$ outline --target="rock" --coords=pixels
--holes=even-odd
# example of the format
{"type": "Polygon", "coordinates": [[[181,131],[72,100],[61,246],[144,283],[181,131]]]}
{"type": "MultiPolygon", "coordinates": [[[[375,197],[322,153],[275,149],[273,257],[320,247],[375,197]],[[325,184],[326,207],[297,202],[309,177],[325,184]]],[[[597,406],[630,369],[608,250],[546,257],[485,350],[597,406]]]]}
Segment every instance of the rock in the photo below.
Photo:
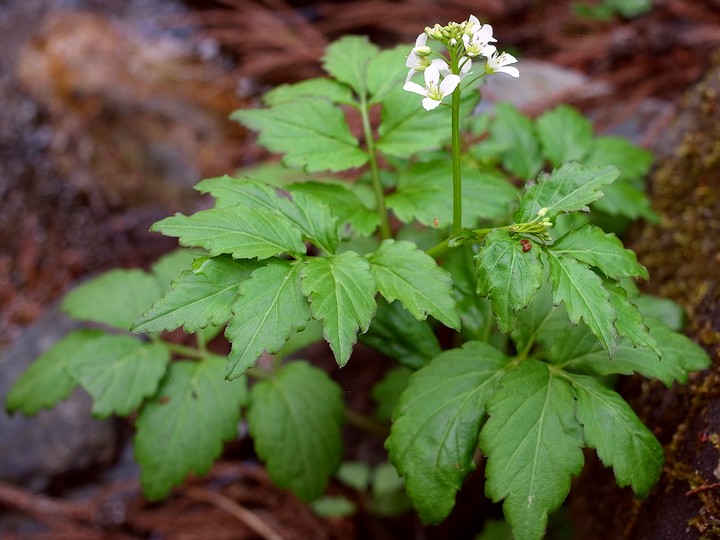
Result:
{"type": "MultiPolygon", "coordinates": [[[[28,418],[16,413],[11,417],[2,409],[0,417],[0,479],[25,486],[34,490],[42,490],[48,487],[56,477],[88,472],[93,469],[107,466],[116,458],[119,435],[119,428],[115,421],[97,421],[90,416],[91,397],[79,389],[69,398],[50,410],[43,410],[36,417],[28,418]]],[[[30,365],[32,361],[79,324],[53,310],[49,310],[46,314],[24,330],[18,339],[0,351],[0,397],[4,401],[10,388],[19,375],[30,365]]]]}

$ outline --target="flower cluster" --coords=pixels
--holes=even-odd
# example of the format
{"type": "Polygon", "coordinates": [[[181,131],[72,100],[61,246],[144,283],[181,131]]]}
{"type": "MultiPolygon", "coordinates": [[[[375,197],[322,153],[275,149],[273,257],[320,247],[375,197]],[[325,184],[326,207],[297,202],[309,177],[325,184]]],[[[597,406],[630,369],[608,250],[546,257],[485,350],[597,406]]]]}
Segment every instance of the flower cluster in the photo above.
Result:
{"type": "Polygon", "coordinates": [[[518,61],[511,54],[504,52],[498,53],[497,48],[490,43],[498,41],[493,37],[493,28],[487,24],[481,24],[475,16],[471,15],[468,20],[461,23],[451,22],[442,28],[438,23],[433,27],[426,27],[423,33],[419,35],[411,52],[408,56],[406,63],[409,70],[403,89],[423,96],[422,105],[427,110],[431,110],[439,106],[444,98],[454,92],[464,77],[471,73],[472,58],[485,57],[485,70],[476,79],[486,74],[502,72],[517,78],[519,74],[518,68],[509,65],[518,61]],[[446,46],[450,55],[450,63],[427,45],[428,38],[433,38],[446,46]],[[425,87],[411,80],[417,72],[424,72],[425,87]],[[441,58],[430,60],[430,55],[437,55],[441,58]]]}

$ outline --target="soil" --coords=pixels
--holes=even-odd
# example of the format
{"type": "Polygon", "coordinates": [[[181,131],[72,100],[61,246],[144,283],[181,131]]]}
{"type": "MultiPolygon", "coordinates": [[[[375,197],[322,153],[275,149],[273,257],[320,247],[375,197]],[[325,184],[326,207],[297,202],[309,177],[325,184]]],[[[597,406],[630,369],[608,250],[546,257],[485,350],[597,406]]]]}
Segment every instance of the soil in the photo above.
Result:
{"type": "MultiPolygon", "coordinates": [[[[219,85],[238,80],[244,97],[238,102],[219,97],[214,104],[218,116],[256,96],[266,87],[321,74],[318,60],[328,42],[346,33],[364,33],[381,46],[411,41],[426,24],[464,19],[471,13],[491,23],[504,44],[523,58],[532,58],[579,70],[590,78],[588,83],[609,82],[610,92],[578,99],[582,93],[557,97],[592,115],[598,130],[611,131],[655,98],[680,109],[699,111],[715,123],[690,126],[688,138],[663,140],[670,117],[640,135],[641,144],[662,151],[650,184],[654,207],[663,218],[659,226],[639,225],[627,239],[653,276],[647,290],[673,298],[689,311],[687,332],[717,359],[720,330],[720,284],[713,261],[717,260],[720,213],[718,205],[718,94],[720,86],[712,77],[713,53],[720,50],[720,3],[716,0],[657,0],[651,12],[633,19],[589,20],[575,15],[571,0],[448,0],[425,2],[379,0],[334,2],[225,0],[213,2],[193,0],[161,13],[162,28],[189,41],[201,52],[216,42],[218,63],[196,63],[193,69],[224,70],[219,85]],[[695,97],[683,97],[705,76],[709,77],[695,97]]],[[[9,342],[82,278],[115,267],[147,267],[158,255],[175,247],[174,241],[147,232],[150,224],[173,211],[199,204],[196,199],[135,200],[95,182],[98,171],[127,170],[128,163],[113,153],[91,154],[104,160],[99,169],[94,159],[81,159],[87,141],[76,133],[90,127],[100,134],[109,116],[92,116],[99,124],[58,122],[69,109],[75,119],[83,117],[71,95],[59,104],[61,113],[41,101],[19,82],[15,62],[21,48],[47,14],[71,6],[111,19],[129,16],[111,0],[25,3],[19,0],[0,5],[0,236],[0,344],[9,342]]],[[[440,528],[424,528],[411,515],[387,521],[363,512],[351,518],[322,519],[289,494],[272,485],[244,442],[233,445],[209,475],[191,480],[163,503],[150,505],[141,498],[136,480],[109,481],[95,474],[94,487],[83,492],[60,488],[51,496],[0,483],[0,507],[8,511],[3,521],[7,538],[284,538],[289,539],[418,538],[475,538],[484,516],[500,517],[499,509],[483,498],[479,474],[468,481],[448,522],[440,528]]],[[[635,378],[626,379],[620,389],[667,448],[668,464],[659,485],[645,502],[635,501],[629,491],[617,489],[610,474],[588,455],[588,468],[576,482],[568,507],[577,538],[720,538],[720,483],[717,476],[720,418],[718,375],[715,368],[694,378],[688,386],[669,389],[635,378]]],[[[241,131],[223,131],[224,151],[212,150],[226,171],[263,155],[241,131]]],[[[342,374],[357,384],[373,379],[381,369],[370,354],[368,363],[342,374]]],[[[350,433],[349,438],[373,459],[381,459],[381,439],[350,433]]],[[[200,86],[196,87],[195,103],[209,103],[200,86]]],[[[353,497],[338,485],[330,490],[353,497]]],[[[200,167],[198,175],[216,174],[200,167]]]]}

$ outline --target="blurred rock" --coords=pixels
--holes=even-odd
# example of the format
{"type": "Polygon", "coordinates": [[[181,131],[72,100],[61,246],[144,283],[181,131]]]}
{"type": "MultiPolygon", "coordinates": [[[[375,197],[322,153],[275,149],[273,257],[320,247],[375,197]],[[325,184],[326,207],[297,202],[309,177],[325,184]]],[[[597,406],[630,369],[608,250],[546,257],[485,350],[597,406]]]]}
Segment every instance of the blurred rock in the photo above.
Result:
{"type": "Polygon", "coordinates": [[[235,77],[219,59],[203,60],[205,47],[196,47],[190,39],[176,39],[167,34],[142,32],[138,27],[108,16],[86,11],[57,10],[47,13],[33,38],[22,48],[16,63],[16,76],[32,96],[49,112],[54,131],[51,144],[53,154],[68,177],[85,191],[99,190],[109,204],[136,204],[154,200],[175,208],[182,199],[197,198],[190,187],[204,177],[225,173],[233,168],[233,144],[241,135],[241,129],[226,117],[242,104],[235,92],[235,77]]]}
{"type": "MultiPolygon", "coordinates": [[[[18,414],[8,417],[3,405],[0,417],[0,479],[25,486],[36,491],[46,489],[56,477],[91,473],[112,463],[116,458],[119,433],[115,421],[97,421],[90,416],[91,397],[79,389],[69,398],[50,410],[43,410],[37,416],[28,418],[18,414]]],[[[49,310],[45,315],[23,331],[19,338],[0,351],[0,399],[4,401],[13,383],[35,358],[51,347],[59,339],[79,324],[53,310],[49,310]]]]}

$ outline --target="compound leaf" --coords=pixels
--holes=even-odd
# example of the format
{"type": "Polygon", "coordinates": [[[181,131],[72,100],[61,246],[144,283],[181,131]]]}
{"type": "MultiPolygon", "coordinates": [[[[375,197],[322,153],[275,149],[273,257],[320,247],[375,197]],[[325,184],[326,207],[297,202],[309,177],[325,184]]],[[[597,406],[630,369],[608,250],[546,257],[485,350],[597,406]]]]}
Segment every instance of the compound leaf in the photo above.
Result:
{"type": "Polygon", "coordinates": [[[71,363],[82,357],[86,346],[106,334],[98,330],[84,329],[70,332],[35,360],[25,372],[15,381],[6,398],[6,408],[9,413],[18,411],[27,416],[36,415],[42,408],[50,408],[69,396],[77,386],[77,382],[72,376],[69,369],[71,363]]]}
{"type": "Polygon", "coordinates": [[[262,98],[263,102],[267,106],[272,106],[287,102],[291,102],[301,99],[322,97],[336,103],[352,103],[353,99],[352,93],[349,87],[330,78],[323,77],[319,77],[291,84],[283,84],[265,93],[262,98]]]}
{"type": "Polygon", "coordinates": [[[556,254],[571,257],[597,268],[610,278],[617,279],[624,277],[640,277],[648,279],[647,269],[638,262],[635,253],[629,249],[625,249],[622,243],[614,234],[606,233],[599,227],[589,224],[585,224],[577,229],[573,229],[556,241],[549,249],[556,254]]]}
{"type": "Polygon", "coordinates": [[[484,244],[474,259],[477,268],[478,282],[478,294],[490,297],[492,309],[497,318],[498,326],[503,333],[510,333],[517,323],[517,312],[528,307],[545,278],[545,274],[541,256],[542,252],[539,248],[524,251],[519,239],[513,236],[506,230],[494,229],[486,236],[484,244]]]}
{"type": "Polygon", "coordinates": [[[345,36],[329,45],[323,58],[323,68],[338,80],[348,85],[361,97],[366,97],[368,90],[368,83],[367,78],[369,62],[378,56],[379,49],[364,36],[345,36]]]}
{"type": "Polygon", "coordinates": [[[550,274],[553,287],[553,302],[557,305],[563,302],[568,315],[571,321],[576,325],[582,318],[608,352],[610,357],[614,357],[617,348],[615,323],[617,319],[617,315],[610,301],[609,294],[598,275],[593,272],[588,266],[572,258],[556,256],[553,252],[548,252],[549,256],[550,274]]]}
{"type": "Polygon", "coordinates": [[[534,177],[541,169],[543,165],[543,159],[540,152],[540,147],[532,121],[521,113],[512,105],[505,103],[498,103],[495,108],[495,115],[490,128],[490,136],[488,141],[480,144],[492,145],[500,155],[504,168],[522,179],[528,179],[534,177]]]}
{"type": "Polygon", "coordinates": [[[213,258],[204,258],[198,261],[193,270],[187,270],[174,280],[169,291],[158,301],[137,321],[132,329],[134,332],[149,333],[174,330],[181,326],[190,334],[210,325],[219,326],[225,324],[231,317],[231,307],[237,298],[239,286],[261,264],[252,260],[234,260],[228,257],[222,256],[213,258]]]}
{"type": "Polygon", "coordinates": [[[368,256],[371,272],[379,291],[389,303],[397,299],[419,320],[425,320],[429,314],[450,328],[460,329],[460,321],[456,311],[452,288],[452,281],[448,272],[438,266],[433,258],[417,248],[413,242],[386,239],[375,252],[368,256]]]}
{"type": "Polygon", "coordinates": [[[393,414],[394,418],[391,434],[386,443],[391,461],[405,478],[406,491],[424,523],[440,523],[454,507],[456,494],[468,473],[474,469],[473,455],[477,446],[478,435],[484,416],[485,404],[495,391],[508,359],[498,350],[483,342],[472,341],[466,343],[462,349],[454,349],[440,354],[429,364],[412,375],[408,386],[401,396],[393,414]]]}
{"type": "Polygon", "coordinates": [[[357,331],[366,332],[376,309],[375,293],[376,289],[368,261],[353,251],[348,251],[339,255],[328,257],[315,257],[307,260],[301,272],[302,278],[301,286],[305,296],[309,298],[312,316],[322,321],[324,337],[328,341],[338,363],[341,367],[346,364],[351,354],[353,345],[357,340],[357,331]]]}
{"type": "Polygon", "coordinates": [[[576,418],[574,397],[572,387],[544,363],[528,360],[506,374],[500,382],[500,388],[486,404],[489,417],[480,434],[480,448],[487,457],[485,492],[494,502],[505,499],[503,507],[505,518],[513,530],[514,538],[520,540],[541,539],[545,531],[548,513],[559,507],[569,492],[571,477],[581,471],[584,460],[581,448],[584,444],[581,428],[576,418]]]}
{"type": "Polygon", "coordinates": [[[139,316],[146,310],[148,306],[162,295],[162,289],[154,276],[138,269],[116,269],[107,272],[74,289],[64,297],[62,304],[62,310],[74,318],[105,324],[123,330],[128,330],[139,316]]]}
{"type": "Polygon", "coordinates": [[[201,211],[188,217],[181,214],[166,218],[154,224],[151,230],[170,236],[178,237],[180,245],[204,247],[209,250],[210,257],[226,253],[236,258],[254,258],[263,259],[286,252],[305,253],[305,249],[300,232],[291,222],[276,211],[260,208],[225,207],[201,211]]]}
{"type": "Polygon", "coordinates": [[[584,166],[576,162],[569,162],[561,165],[549,174],[541,173],[538,177],[537,183],[530,185],[521,198],[519,207],[514,216],[514,220],[518,223],[531,221],[537,217],[539,209],[548,208],[546,218],[552,218],[561,212],[568,212],[587,209],[587,205],[602,196],[602,187],[613,182],[620,175],[619,170],[614,167],[584,166]]]}
{"type": "Polygon", "coordinates": [[[283,163],[290,167],[301,168],[309,172],[328,171],[338,171],[361,166],[367,161],[368,156],[359,146],[358,140],[352,135],[348,127],[342,110],[326,99],[318,98],[306,98],[278,104],[266,109],[238,110],[231,115],[231,119],[239,121],[248,128],[259,131],[258,144],[272,152],[284,153],[283,163]]]}
{"type": "Polygon", "coordinates": [[[119,335],[106,335],[88,342],[82,349],[82,354],[75,358],[69,366],[70,374],[93,398],[92,414],[100,418],[105,418],[113,414],[125,416],[139,407],[145,398],[156,392],[160,379],[165,375],[170,353],[164,343],[144,343],[132,337],[119,335]]]}
{"type": "Polygon", "coordinates": [[[389,91],[402,85],[402,82],[407,73],[407,71],[404,65],[408,50],[408,46],[404,45],[400,45],[394,48],[383,50],[376,56],[369,61],[367,67],[367,88],[371,97],[371,104],[380,103],[389,91]]]}
{"type": "Polygon", "coordinates": [[[656,341],[650,334],[648,328],[644,323],[643,316],[635,305],[628,300],[626,291],[620,287],[615,287],[609,286],[608,290],[610,294],[610,300],[617,315],[617,320],[615,325],[619,335],[629,338],[635,347],[642,346],[652,349],[657,355],[661,357],[661,352],[656,341]]]}
{"type": "Polygon", "coordinates": [[[663,449],[657,439],[639,419],[624,399],[617,393],[601,384],[594,378],[582,375],[568,374],[577,398],[577,417],[583,428],[584,437],[587,445],[595,449],[604,465],[613,467],[618,486],[623,487],[629,485],[641,497],[646,496],[661,474],[664,461],[663,449]]]}
{"type": "Polygon", "coordinates": [[[226,336],[232,343],[232,349],[228,357],[226,376],[229,380],[236,378],[250,368],[264,351],[275,353],[281,349],[292,333],[302,329],[310,317],[310,310],[307,301],[300,290],[299,264],[292,265],[285,261],[277,259],[254,271],[249,279],[241,285],[239,298],[232,307],[234,315],[226,329],[226,336]]]}
{"type": "Polygon", "coordinates": [[[152,501],[163,499],[174,485],[180,484],[189,473],[200,475],[207,473],[216,458],[220,456],[224,442],[236,437],[240,415],[240,407],[247,402],[247,385],[245,379],[229,382],[224,379],[225,358],[212,356],[197,362],[180,361],[171,363],[157,393],[157,398],[144,406],[135,422],[137,430],[134,442],[135,456],[141,468],[141,482],[145,496],[152,501]]]}
{"type": "MultiPolygon", "coordinates": [[[[592,123],[575,109],[566,105],[561,105],[540,115],[536,121],[537,133],[542,145],[543,154],[554,167],[565,161],[581,160],[590,153],[593,143],[592,123]]],[[[606,165],[610,163],[602,163],[606,165]]]]}
{"type": "Polygon", "coordinates": [[[285,366],[271,378],[259,382],[252,387],[250,407],[247,416],[249,429],[253,438],[256,452],[266,464],[269,476],[280,486],[291,490],[300,498],[308,502],[322,494],[330,477],[340,465],[342,454],[342,445],[340,428],[344,420],[344,407],[339,386],[322,371],[303,361],[295,361],[285,366]]]}

